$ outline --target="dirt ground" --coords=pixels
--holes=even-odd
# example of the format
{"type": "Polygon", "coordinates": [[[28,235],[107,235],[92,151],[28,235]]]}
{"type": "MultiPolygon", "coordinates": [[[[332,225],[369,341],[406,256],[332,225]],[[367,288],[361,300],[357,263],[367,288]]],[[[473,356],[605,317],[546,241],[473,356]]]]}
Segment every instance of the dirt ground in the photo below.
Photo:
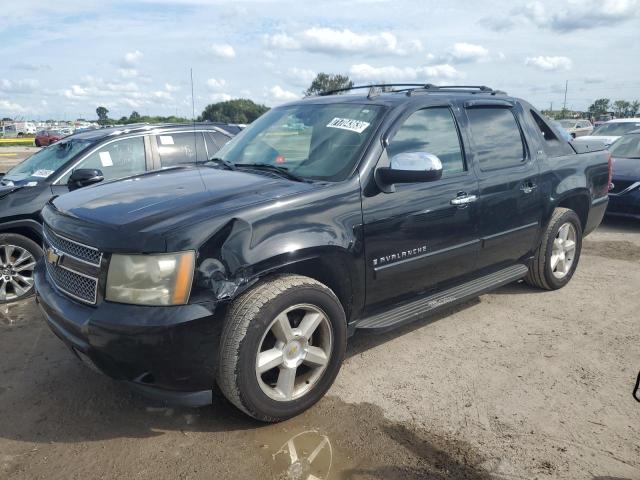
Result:
{"type": "Polygon", "coordinates": [[[356,335],[348,349],[348,358],[327,397],[303,416],[277,425],[262,425],[247,419],[221,398],[210,407],[193,409],[154,407],[122,386],[83,367],[46,328],[32,300],[1,309],[0,320],[0,478],[23,479],[148,479],[306,479],[311,474],[320,479],[600,479],[640,479],[640,405],[630,395],[640,366],[640,222],[609,220],[586,241],[578,272],[568,287],[556,292],[540,292],[521,284],[512,284],[438,317],[422,321],[382,336],[356,335]]]}

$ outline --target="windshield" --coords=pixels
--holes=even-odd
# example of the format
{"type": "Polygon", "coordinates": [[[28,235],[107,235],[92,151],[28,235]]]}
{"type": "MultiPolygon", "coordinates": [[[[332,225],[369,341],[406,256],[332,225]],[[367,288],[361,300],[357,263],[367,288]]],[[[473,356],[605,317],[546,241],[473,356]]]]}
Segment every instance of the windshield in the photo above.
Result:
{"type": "Polygon", "coordinates": [[[573,120],[560,120],[558,121],[563,128],[572,128],[575,126],[576,122],[573,120]]]}
{"type": "Polygon", "coordinates": [[[640,122],[613,122],[601,125],[592,132],[591,136],[621,136],[633,130],[640,128],[640,122]]]}
{"type": "Polygon", "coordinates": [[[625,135],[612,145],[609,150],[613,156],[621,158],[640,158],[640,134],[633,134],[629,135],[625,135]]]}
{"type": "Polygon", "coordinates": [[[233,164],[249,164],[260,163],[285,168],[290,172],[300,177],[313,180],[342,181],[349,175],[383,114],[384,108],[380,106],[351,104],[304,104],[273,109],[254,122],[220,150],[216,157],[233,164]]]}
{"type": "Polygon", "coordinates": [[[92,143],[88,140],[73,139],[59,142],[51,146],[44,148],[28,158],[7,172],[2,180],[21,181],[29,179],[33,181],[37,181],[47,178],[67,162],[78,153],[83,150],[92,143]]]}

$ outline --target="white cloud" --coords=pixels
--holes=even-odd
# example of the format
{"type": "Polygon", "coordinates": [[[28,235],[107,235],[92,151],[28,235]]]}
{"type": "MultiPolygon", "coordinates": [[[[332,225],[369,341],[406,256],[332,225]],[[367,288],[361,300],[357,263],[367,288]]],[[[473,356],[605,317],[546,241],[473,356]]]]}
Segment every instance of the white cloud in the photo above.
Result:
{"type": "Polygon", "coordinates": [[[208,99],[212,102],[217,102],[228,101],[234,98],[230,95],[226,93],[216,93],[209,95],[208,99]]]}
{"type": "Polygon", "coordinates": [[[19,104],[6,100],[0,99],[0,107],[4,112],[8,112],[10,114],[17,113],[21,113],[27,110],[26,109],[26,108],[19,104]]]}
{"type": "Polygon", "coordinates": [[[303,50],[316,53],[323,53],[331,55],[360,53],[373,56],[386,54],[397,55],[408,55],[422,50],[421,42],[417,39],[401,42],[393,33],[383,32],[372,34],[360,34],[347,29],[336,29],[325,27],[313,27],[297,33],[292,36],[285,33],[279,33],[265,36],[264,41],[267,47],[288,50],[303,50]]]}
{"type": "Polygon", "coordinates": [[[128,66],[133,66],[137,64],[142,58],[143,57],[143,53],[138,50],[134,50],[136,51],[126,53],[122,61],[123,66],[127,67],[128,66]]]}
{"type": "Polygon", "coordinates": [[[217,57],[221,58],[230,59],[235,57],[236,55],[235,49],[231,45],[227,44],[212,44],[209,49],[212,54],[217,57]]]}
{"type": "Polygon", "coordinates": [[[300,98],[300,96],[292,92],[288,91],[284,89],[278,85],[276,85],[269,90],[270,95],[274,100],[279,101],[290,101],[295,100],[300,98]]]}
{"type": "Polygon", "coordinates": [[[134,68],[122,68],[118,69],[118,74],[123,78],[127,79],[132,78],[136,78],[138,75],[138,71],[134,68]]]}
{"type": "Polygon", "coordinates": [[[38,80],[32,79],[23,79],[15,81],[10,80],[6,79],[0,79],[0,91],[7,93],[31,93],[35,92],[39,88],[39,84],[38,80]]]}
{"type": "Polygon", "coordinates": [[[300,48],[300,44],[297,40],[290,36],[285,33],[279,33],[271,35],[264,35],[264,42],[267,47],[286,50],[294,50],[300,48]]]}
{"type": "Polygon", "coordinates": [[[455,43],[449,52],[454,61],[461,63],[468,62],[474,62],[487,60],[489,56],[489,50],[480,45],[461,42],[455,43]]]}
{"type": "Polygon", "coordinates": [[[463,75],[454,66],[447,64],[417,67],[404,67],[390,66],[376,67],[366,64],[352,65],[349,72],[352,78],[358,80],[393,82],[422,81],[427,82],[428,79],[448,79],[461,78],[463,75]]]}
{"type": "Polygon", "coordinates": [[[310,69],[307,69],[295,67],[292,67],[287,70],[288,79],[293,83],[297,85],[307,85],[311,83],[316,76],[316,72],[310,69]]]}
{"type": "Polygon", "coordinates": [[[207,86],[211,89],[215,90],[219,90],[225,88],[227,82],[223,79],[222,79],[211,78],[207,80],[207,86]]]}
{"type": "Polygon", "coordinates": [[[572,69],[572,61],[568,57],[562,56],[537,56],[535,57],[527,57],[525,60],[525,65],[534,67],[544,71],[567,71],[572,69]]]}
{"type": "Polygon", "coordinates": [[[529,22],[543,29],[547,29],[562,33],[605,27],[611,27],[637,17],[640,9],[640,0],[557,0],[550,4],[539,1],[532,1],[521,7],[514,7],[508,16],[490,16],[482,18],[478,23],[487,28],[499,32],[511,29],[517,25],[529,22]]]}
{"type": "Polygon", "coordinates": [[[173,85],[169,83],[165,83],[164,87],[166,91],[171,92],[175,92],[179,90],[180,90],[181,87],[179,86],[173,85]]]}

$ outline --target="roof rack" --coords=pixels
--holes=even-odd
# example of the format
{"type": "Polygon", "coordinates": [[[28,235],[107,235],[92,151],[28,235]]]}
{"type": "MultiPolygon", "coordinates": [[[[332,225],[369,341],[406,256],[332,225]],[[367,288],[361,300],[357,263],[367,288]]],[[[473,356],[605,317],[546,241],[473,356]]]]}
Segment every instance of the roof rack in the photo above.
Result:
{"type": "Polygon", "coordinates": [[[392,93],[406,92],[409,96],[416,92],[461,92],[474,94],[481,93],[495,95],[505,95],[506,91],[496,90],[486,86],[464,85],[442,85],[440,86],[428,83],[424,84],[410,83],[392,83],[390,84],[371,84],[354,86],[331,90],[319,93],[318,96],[327,96],[358,89],[370,89],[367,96],[371,98],[385,92],[394,92],[392,93]],[[403,87],[399,89],[385,90],[394,87],[403,87]]]}

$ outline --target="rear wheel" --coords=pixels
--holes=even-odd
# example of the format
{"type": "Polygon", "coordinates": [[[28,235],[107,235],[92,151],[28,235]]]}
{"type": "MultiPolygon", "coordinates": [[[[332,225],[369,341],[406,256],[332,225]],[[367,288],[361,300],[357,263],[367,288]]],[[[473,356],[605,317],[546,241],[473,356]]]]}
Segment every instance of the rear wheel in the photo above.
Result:
{"type": "Polygon", "coordinates": [[[581,252],[582,240],[582,229],[580,219],[574,211],[566,208],[556,208],[544,234],[526,278],[527,283],[544,289],[551,290],[559,289],[567,284],[575,273],[581,252]]]}
{"type": "Polygon", "coordinates": [[[36,262],[42,255],[42,251],[38,245],[30,239],[21,235],[15,234],[0,234],[0,304],[11,302],[25,298],[33,294],[34,290],[34,271],[36,262]]]}
{"type": "Polygon", "coordinates": [[[36,147],[41,147],[41,143],[40,141],[36,139],[35,142],[34,141],[36,147]]]}
{"type": "Polygon", "coordinates": [[[346,321],[342,306],[332,291],[324,285],[310,278],[296,275],[280,275],[264,281],[238,298],[230,307],[221,338],[218,378],[219,387],[230,402],[252,417],[262,421],[280,421],[299,414],[319,401],[332,384],[341,366],[346,346],[346,321]]]}

